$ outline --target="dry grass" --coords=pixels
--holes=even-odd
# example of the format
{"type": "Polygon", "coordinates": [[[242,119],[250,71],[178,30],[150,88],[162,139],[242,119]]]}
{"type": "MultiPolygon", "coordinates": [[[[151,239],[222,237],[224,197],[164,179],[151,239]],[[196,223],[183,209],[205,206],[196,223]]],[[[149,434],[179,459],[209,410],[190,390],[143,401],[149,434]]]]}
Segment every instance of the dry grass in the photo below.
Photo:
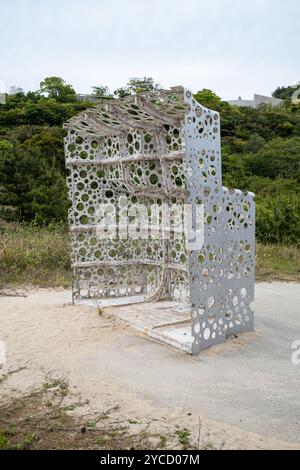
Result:
{"type": "Polygon", "coordinates": [[[295,246],[275,245],[263,245],[258,243],[256,247],[256,278],[258,281],[267,280],[294,281],[300,281],[300,247],[295,246]]]}
{"type": "MultiPolygon", "coordinates": [[[[77,449],[114,450],[129,449],[133,450],[164,449],[207,449],[207,444],[205,440],[201,446],[199,441],[193,442],[190,430],[177,425],[167,428],[163,425],[164,433],[151,430],[151,422],[140,425],[137,419],[126,419],[120,408],[115,406],[102,413],[91,412],[87,401],[83,401],[80,396],[70,392],[66,378],[60,376],[56,373],[50,373],[46,377],[43,385],[27,394],[13,398],[8,396],[1,399],[0,412],[0,450],[14,450],[77,449]]],[[[2,377],[5,381],[10,374],[2,377]]],[[[155,419],[155,428],[159,425],[155,419]]]]}
{"type": "MultiPolygon", "coordinates": [[[[0,227],[0,288],[30,284],[42,287],[55,287],[59,286],[70,287],[71,281],[69,251],[69,239],[66,227],[61,225],[56,225],[48,227],[38,227],[19,224],[5,224],[1,222],[0,227]]],[[[258,243],[256,254],[256,279],[260,281],[267,280],[300,281],[300,246],[264,245],[258,243]]]]}
{"type": "Polygon", "coordinates": [[[71,279],[70,268],[69,245],[69,238],[67,232],[66,227],[59,225],[55,225],[47,228],[17,224],[6,224],[2,223],[0,226],[0,287],[7,287],[15,285],[29,284],[36,285],[43,287],[70,286],[71,279]]]}
{"type": "Polygon", "coordinates": [[[137,436],[131,435],[124,423],[117,423],[113,414],[119,407],[110,409],[103,413],[85,413],[80,416],[80,407],[87,405],[78,396],[70,395],[67,380],[63,377],[53,377],[49,374],[46,378],[42,387],[18,398],[8,398],[1,403],[0,410],[0,449],[14,449],[18,450],[31,449],[112,449],[147,448],[149,443],[146,436],[141,433],[137,436]]]}

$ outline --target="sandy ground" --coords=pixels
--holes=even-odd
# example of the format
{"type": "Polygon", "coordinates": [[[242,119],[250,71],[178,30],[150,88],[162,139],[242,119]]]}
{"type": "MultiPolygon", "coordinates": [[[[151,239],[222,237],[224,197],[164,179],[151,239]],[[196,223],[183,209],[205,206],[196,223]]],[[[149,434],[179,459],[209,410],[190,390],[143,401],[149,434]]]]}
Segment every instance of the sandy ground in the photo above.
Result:
{"type": "MultiPolygon", "coordinates": [[[[21,394],[40,384],[47,373],[54,370],[68,376],[71,389],[80,393],[82,397],[88,400],[91,408],[100,412],[119,404],[124,420],[133,422],[132,426],[149,427],[154,431],[164,435],[170,427],[187,428],[191,431],[193,442],[197,442],[200,436],[202,446],[230,449],[283,449],[300,448],[299,433],[295,439],[286,439],[287,434],[275,434],[248,432],[257,428],[250,422],[240,426],[236,424],[242,422],[243,412],[236,411],[235,416],[218,420],[212,419],[213,413],[208,412],[204,403],[195,401],[200,392],[199,375],[194,384],[185,382],[185,377],[180,375],[180,371],[195,367],[203,368],[203,374],[211,361],[218,361],[224,355],[233,359],[238,351],[243,353],[251,346],[256,350],[263,332],[259,330],[220,347],[213,348],[200,357],[194,358],[169,346],[157,344],[152,340],[144,337],[105,313],[101,317],[96,309],[86,306],[71,306],[71,293],[66,290],[31,289],[24,292],[25,297],[0,295],[0,339],[6,343],[7,361],[0,374],[25,367],[18,372],[10,375],[0,386],[0,394],[21,394]],[[183,386],[188,387],[189,393],[184,392],[183,386]]],[[[262,293],[268,290],[268,285],[261,284],[262,293]]],[[[214,362],[211,362],[210,374],[214,374],[214,362]]],[[[277,416],[276,426],[280,429],[281,423],[277,416]]],[[[275,289],[283,285],[275,282],[275,289]]],[[[299,286],[293,285],[299,294],[299,286]]],[[[255,421],[260,420],[259,412],[255,421]]],[[[218,406],[223,407],[220,399],[218,406]]],[[[239,391],[244,394],[247,390],[239,391]]]]}

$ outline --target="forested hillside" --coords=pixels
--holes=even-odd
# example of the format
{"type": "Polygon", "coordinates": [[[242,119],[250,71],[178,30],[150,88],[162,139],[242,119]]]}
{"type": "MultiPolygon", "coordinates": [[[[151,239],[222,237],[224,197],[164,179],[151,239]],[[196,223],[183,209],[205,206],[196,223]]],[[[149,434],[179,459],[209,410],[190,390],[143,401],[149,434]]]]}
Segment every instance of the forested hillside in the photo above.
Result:
{"type": "MultiPolygon", "coordinates": [[[[300,237],[300,105],[291,105],[289,89],[279,88],[273,93],[285,97],[285,105],[279,109],[264,107],[257,109],[232,107],[208,89],[197,92],[195,97],[200,103],[221,112],[222,138],[223,184],[229,187],[235,187],[256,193],[257,209],[257,237],[261,242],[299,243],[300,237]]],[[[10,221],[19,221],[34,222],[40,225],[66,220],[68,204],[66,193],[62,125],[67,119],[88,107],[95,106],[95,101],[79,101],[73,87],[57,77],[51,77],[42,81],[39,91],[26,93],[19,89],[6,96],[6,104],[0,104],[0,218],[10,221]]],[[[108,99],[158,87],[152,79],[136,79],[111,94],[106,86],[93,87],[93,96],[99,100],[108,99]]]]}

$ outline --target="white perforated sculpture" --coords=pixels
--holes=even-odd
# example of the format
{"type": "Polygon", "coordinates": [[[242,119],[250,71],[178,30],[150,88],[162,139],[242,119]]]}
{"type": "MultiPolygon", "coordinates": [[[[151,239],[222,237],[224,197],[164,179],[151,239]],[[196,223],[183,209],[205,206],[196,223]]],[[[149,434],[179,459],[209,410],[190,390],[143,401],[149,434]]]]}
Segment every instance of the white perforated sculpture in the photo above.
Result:
{"type": "Polygon", "coordinates": [[[70,172],[67,179],[71,204],[69,215],[72,248],[73,300],[85,297],[98,299],[126,297],[129,304],[138,294],[141,301],[154,302],[167,298],[190,305],[190,333],[192,340],[186,350],[193,354],[222,341],[234,333],[253,330],[253,314],[250,305],[254,298],[254,260],[255,208],[252,194],[222,187],[220,132],[220,117],[218,113],[205,108],[194,100],[190,91],[179,87],[150,94],[139,94],[120,100],[110,100],[84,112],[69,120],[65,125],[68,134],[65,140],[66,165],[70,172]],[[191,231],[183,219],[183,207],[191,207],[191,231]],[[132,208],[138,204],[147,209],[138,221],[132,208]],[[133,222],[135,237],[129,232],[124,221],[133,222]],[[163,215],[166,205],[169,209],[167,230],[163,215]],[[112,232],[107,219],[117,228],[112,232]],[[189,236],[189,231],[194,234],[194,238],[189,236]],[[103,226],[104,211],[106,221],[103,226]],[[197,217],[202,214],[200,222],[197,217]]]}

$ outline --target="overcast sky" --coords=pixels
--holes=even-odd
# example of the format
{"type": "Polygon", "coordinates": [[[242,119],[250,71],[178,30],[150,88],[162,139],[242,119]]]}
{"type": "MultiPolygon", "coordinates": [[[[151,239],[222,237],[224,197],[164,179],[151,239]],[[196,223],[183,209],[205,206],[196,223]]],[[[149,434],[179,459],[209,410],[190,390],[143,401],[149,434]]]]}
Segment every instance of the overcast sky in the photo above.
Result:
{"type": "Polygon", "coordinates": [[[112,90],[124,85],[130,76],[151,76],[164,87],[183,85],[195,91],[204,87],[212,89],[224,99],[236,98],[240,95],[244,98],[251,98],[254,92],[269,94],[279,85],[293,84],[300,80],[300,0],[73,0],[0,0],[0,78],[9,90],[10,85],[20,86],[27,90],[36,90],[44,77],[53,75],[60,76],[73,85],[77,92],[89,93],[93,85],[107,85],[112,90]]]}

